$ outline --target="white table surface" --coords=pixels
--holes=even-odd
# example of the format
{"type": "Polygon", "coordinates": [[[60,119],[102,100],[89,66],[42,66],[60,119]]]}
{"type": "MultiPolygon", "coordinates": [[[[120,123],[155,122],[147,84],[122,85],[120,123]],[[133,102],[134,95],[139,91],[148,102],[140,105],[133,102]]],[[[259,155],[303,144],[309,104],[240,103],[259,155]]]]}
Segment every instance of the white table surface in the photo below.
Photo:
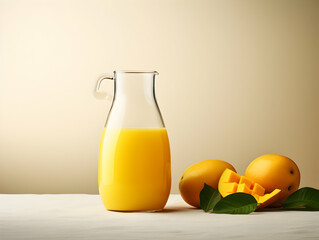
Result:
{"type": "Polygon", "coordinates": [[[252,239],[319,239],[319,212],[297,211],[273,211],[257,212],[247,215],[209,214],[199,209],[191,208],[181,199],[180,195],[171,195],[165,208],[162,212],[148,213],[132,213],[114,212],[105,210],[98,195],[70,194],[44,195],[0,194],[0,240],[15,239],[88,239],[92,240],[97,239],[186,239],[243,239],[247,240],[252,239]]]}

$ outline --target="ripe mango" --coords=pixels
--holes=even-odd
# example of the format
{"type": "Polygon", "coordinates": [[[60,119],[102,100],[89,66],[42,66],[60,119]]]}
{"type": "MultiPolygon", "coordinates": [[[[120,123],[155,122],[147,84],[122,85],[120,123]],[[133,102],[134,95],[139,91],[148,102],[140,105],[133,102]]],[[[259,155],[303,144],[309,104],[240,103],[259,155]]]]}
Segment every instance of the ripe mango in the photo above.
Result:
{"type": "Polygon", "coordinates": [[[277,201],[281,191],[280,189],[274,189],[270,194],[265,194],[265,188],[259,184],[244,176],[240,176],[235,172],[227,168],[222,174],[219,181],[218,185],[218,189],[222,197],[225,197],[230,194],[238,192],[243,192],[254,196],[258,204],[258,209],[265,207],[277,201]]]}
{"type": "Polygon", "coordinates": [[[225,169],[230,169],[235,171],[235,168],[230,164],[224,161],[218,160],[206,160],[197,163],[193,165],[186,169],[180,180],[179,184],[179,188],[181,195],[185,202],[186,202],[190,205],[195,207],[200,208],[200,200],[199,196],[200,192],[203,188],[205,183],[214,188],[217,189],[219,180],[221,175],[225,169]]]}

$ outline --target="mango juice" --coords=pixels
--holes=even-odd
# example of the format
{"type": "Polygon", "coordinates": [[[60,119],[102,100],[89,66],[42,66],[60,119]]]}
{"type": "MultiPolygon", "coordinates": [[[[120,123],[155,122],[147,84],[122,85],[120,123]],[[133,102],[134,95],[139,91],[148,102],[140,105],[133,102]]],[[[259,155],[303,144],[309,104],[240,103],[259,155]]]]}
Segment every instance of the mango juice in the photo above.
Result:
{"type": "Polygon", "coordinates": [[[98,177],[99,191],[105,208],[109,210],[126,211],[137,211],[158,210],[163,209],[168,199],[170,191],[171,181],[170,150],[167,132],[165,128],[151,129],[132,129],[128,128],[118,129],[110,129],[104,128],[101,141],[99,156],[99,173],[98,177]]]}

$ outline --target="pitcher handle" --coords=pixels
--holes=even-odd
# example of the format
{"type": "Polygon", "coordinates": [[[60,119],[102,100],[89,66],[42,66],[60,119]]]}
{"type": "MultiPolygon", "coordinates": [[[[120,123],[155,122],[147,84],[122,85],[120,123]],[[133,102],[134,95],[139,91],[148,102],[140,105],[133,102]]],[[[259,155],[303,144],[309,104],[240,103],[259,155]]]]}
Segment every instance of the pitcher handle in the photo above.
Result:
{"type": "Polygon", "coordinates": [[[99,91],[100,87],[101,84],[103,80],[107,79],[110,80],[114,80],[113,76],[109,74],[104,74],[106,75],[102,75],[98,80],[96,84],[96,86],[94,90],[94,96],[99,99],[104,99],[106,98],[108,100],[112,100],[113,98],[113,94],[105,92],[103,92],[99,91]]]}

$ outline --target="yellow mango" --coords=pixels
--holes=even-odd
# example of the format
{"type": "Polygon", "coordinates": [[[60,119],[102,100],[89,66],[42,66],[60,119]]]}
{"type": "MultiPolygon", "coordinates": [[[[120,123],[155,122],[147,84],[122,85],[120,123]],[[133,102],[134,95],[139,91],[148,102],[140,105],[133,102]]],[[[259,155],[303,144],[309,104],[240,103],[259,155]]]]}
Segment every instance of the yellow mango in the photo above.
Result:
{"type": "Polygon", "coordinates": [[[179,187],[180,193],[185,202],[194,207],[200,208],[200,200],[199,195],[204,186],[204,183],[216,189],[218,188],[218,183],[221,175],[226,168],[235,171],[235,168],[230,164],[224,161],[218,160],[206,160],[197,163],[193,165],[186,169],[181,178],[179,183],[179,187]]]}
{"type": "Polygon", "coordinates": [[[222,174],[219,181],[218,185],[218,189],[222,197],[226,197],[230,194],[238,192],[243,192],[252,195],[256,200],[258,204],[258,208],[262,208],[267,206],[273,203],[278,200],[279,195],[281,191],[280,189],[276,189],[270,193],[265,194],[265,189],[259,184],[253,181],[247,177],[238,175],[237,173],[227,168],[222,174]]]}

